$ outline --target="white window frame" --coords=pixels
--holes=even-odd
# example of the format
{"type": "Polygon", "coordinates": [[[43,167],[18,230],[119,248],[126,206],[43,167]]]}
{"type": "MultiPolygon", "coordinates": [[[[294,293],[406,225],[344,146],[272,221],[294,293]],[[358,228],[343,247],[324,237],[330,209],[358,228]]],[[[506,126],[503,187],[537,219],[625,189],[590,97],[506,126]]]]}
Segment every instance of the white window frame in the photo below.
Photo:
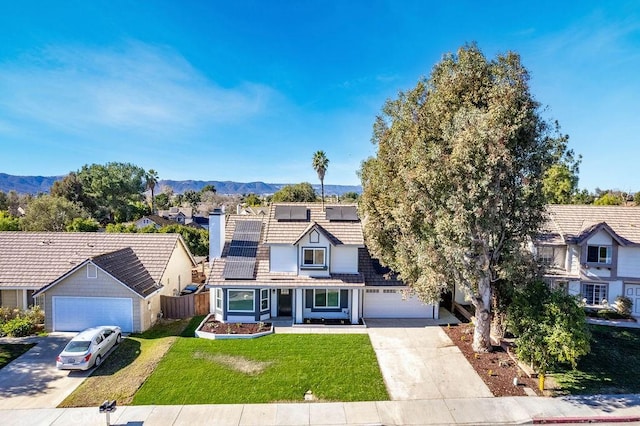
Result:
{"type": "Polygon", "coordinates": [[[583,298],[586,299],[586,305],[602,305],[602,300],[606,300],[608,296],[608,285],[601,283],[593,283],[587,282],[582,284],[581,292],[583,298]]]}
{"type": "Polygon", "coordinates": [[[265,311],[270,309],[270,290],[268,289],[261,289],[260,292],[260,303],[261,311],[265,311]]]}
{"type": "Polygon", "coordinates": [[[327,264],[327,249],[324,247],[302,247],[302,263],[301,268],[326,268],[327,264]],[[313,256],[313,264],[309,264],[305,263],[306,256],[305,255],[308,250],[314,252],[313,256]],[[315,252],[322,252],[323,259],[323,263],[316,263],[316,257],[315,252]]]}
{"type": "Polygon", "coordinates": [[[610,265],[612,262],[612,246],[602,245],[587,245],[587,263],[593,263],[606,265],[610,265]],[[589,249],[593,247],[597,248],[597,261],[589,260],[589,249]],[[603,248],[605,250],[604,257],[602,256],[602,252],[603,248]]]}
{"type": "Polygon", "coordinates": [[[537,257],[540,264],[547,266],[553,266],[555,263],[555,252],[554,247],[550,246],[538,246],[538,255],[537,257]]]}
{"type": "Polygon", "coordinates": [[[98,274],[97,269],[98,269],[96,265],[91,263],[88,263],[87,266],[87,278],[90,279],[96,279],[98,274]],[[89,273],[92,272],[94,273],[89,273]]]}
{"type": "Polygon", "coordinates": [[[223,290],[220,288],[216,288],[216,298],[215,296],[216,309],[222,311],[223,309],[223,290]]]}
{"type": "Polygon", "coordinates": [[[341,305],[340,300],[341,293],[340,289],[313,289],[313,307],[316,309],[339,309],[341,305]],[[329,298],[328,296],[329,292],[337,292],[337,305],[335,306],[331,305],[330,307],[328,304],[329,298]],[[324,292],[325,296],[325,305],[316,305],[316,296],[319,292],[324,292]]]}
{"type": "Polygon", "coordinates": [[[255,302],[256,304],[255,291],[252,289],[227,289],[227,312],[248,312],[255,313],[255,302]],[[237,292],[250,293],[252,302],[252,310],[243,310],[231,309],[230,305],[232,301],[231,300],[231,292],[237,292]]]}

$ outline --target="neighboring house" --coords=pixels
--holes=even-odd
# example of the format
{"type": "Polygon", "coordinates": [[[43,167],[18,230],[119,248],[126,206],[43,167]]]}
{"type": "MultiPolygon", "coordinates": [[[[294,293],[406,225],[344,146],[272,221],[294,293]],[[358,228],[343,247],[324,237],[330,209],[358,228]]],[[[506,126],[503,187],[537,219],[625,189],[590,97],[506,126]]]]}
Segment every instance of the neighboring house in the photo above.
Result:
{"type": "Polygon", "coordinates": [[[157,215],[183,225],[187,225],[193,221],[193,208],[189,207],[172,207],[167,210],[159,210],[157,215]]]}
{"type": "Polygon", "coordinates": [[[242,215],[266,216],[269,212],[269,207],[253,206],[243,206],[239,204],[237,206],[237,214],[242,215]]]}
{"type": "Polygon", "coordinates": [[[140,229],[144,228],[152,224],[156,229],[162,228],[161,227],[175,224],[175,222],[165,218],[158,215],[147,215],[149,216],[144,216],[135,222],[134,223],[137,228],[140,229]]]}
{"type": "Polygon", "coordinates": [[[197,215],[194,215],[191,224],[197,225],[197,227],[207,230],[209,229],[209,219],[210,218],[197,215]]]}
{"type": "Polygon", "coordinates": [[[355,205],[327,205],[324,212],[320,204],[273,204],[266,215],[227,215],[219,209],[210,214],[210,249],[211,271],[207,283],[211,297],[211,311],[218,320],[230,322],[262,321],[277,317],[291,317],[294,323],[303,323],[309,319],[344,319],[356,324],[364,317],[401,317],[438,318],[438,306],[425,304],[408,294],[408,288],[372,259],[365,247],[361,223],[355,205]]]}
{"type": "Polygon", "coordinates": [[[191,282],[191,272],[195,262],[180,234],[141,234],[22,232],[1,232],[0,237],[0,306],[24,308],[36,304],[45,309],[45,328],[49,331],[78,331],[94,325],[118,325],[126,332],[146,331],[160,316],[160,295],[174,295],[191,282]]]}
{"type": "Polygon", "coordinates": [[[590,306],[601,306],[614,303],[617,297],[623,295],[627,296],[633,301],[633,316],[640,317],[640,207],[575,205],[551,205],[547,207],[549,218],[540,237],[534,243],[534,251],[539,261],[547,266],[545,278],[555,288],[566,288],[569,294],[578,295],[590,306]]]}

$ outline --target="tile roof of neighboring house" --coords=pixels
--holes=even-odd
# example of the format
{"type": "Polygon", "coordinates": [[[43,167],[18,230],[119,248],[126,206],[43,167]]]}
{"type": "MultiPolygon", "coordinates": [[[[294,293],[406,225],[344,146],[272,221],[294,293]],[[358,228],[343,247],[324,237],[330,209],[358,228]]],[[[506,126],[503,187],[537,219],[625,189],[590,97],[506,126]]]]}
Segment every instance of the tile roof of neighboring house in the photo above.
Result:
{"type": "Polygon", "coordinates": [[[179,215],[180,213],[187,218],[191,218],[193,215],[193,208],[191,207],[171,207],[170,209],[164,210],[160,210],[158,211],[158,215],[165,217],[171,217],[179,215]]]}
{"type": "Polygon", "coordinates": [[[96,256],[92,260],[96,265],[130,288],[138,294],[145,297],[153,293],[162,288],[151,276],[135,253],[129,246],[122,249],[96,256]]]}
{"type": "Polygon", "coordinates": [[[542,233],[538,239],[539,242],[551,244],[578,243],[592,232],[602,227],[609,228],[625,244],[640,245],[640,207],[611,206],[575,205],[548,205],[547,209],[549,216],[542,233]]]}
{"type": "Polygon", "coordinates": [[[0,232],[0,288],[40,288],[50,283],[87,259],[125,248],[130,247],[154,281],[159,282],[164,272],[171,255],[178,244],[182,244],[187,249],[179,234],[82,233],[27,232],[0,232]]]}
{"type": "Polygon", "coordinates": [[[322,210],[322,205],[318,203],[309,204],[297,203],[286,203],[280,204],[278,203],[271,206],[267,223],[264,235],[264,243],[269,244],[294,244],[307,229],[314,223],[318,224],[327,233],[332,236],[332,243],[337,244],[364,246],[364,239],[360,220],[354,221],[342,221],[344,220],[331,221],[326,218],[326,212],[322,210]],[[307,220],[284,220],[278,221],[275,216],[277,206],[306,206],[308,210],[307,220]]]}
{"type": "MultiPolygon", "coordinates": [[[[329,287],[359,287],[364,286],[364,274],[331,274],[330,276],[317,278],[300,276],[296,273],[274,272],[269,272],[269,247],[263,244],[259,244],[257,249],[254,279],[248,280],[224,280],[224,268],[232,239],[237,223],[244,220],[252,221],[261,220],[263,225],[261,241],[264,241],[265,226],[270,217],[259,215],[227,215],[225,225],[225,245],[222,252],[222,258],[214,260],[207,282],[208,285],[221,285],[239,287],[271,286],[290,287],[294,285],[298,287],[314,287],[318,286],[329,287]]],[[[302,228],[303,231],[309,223],[307,221],[302,228]]]]}

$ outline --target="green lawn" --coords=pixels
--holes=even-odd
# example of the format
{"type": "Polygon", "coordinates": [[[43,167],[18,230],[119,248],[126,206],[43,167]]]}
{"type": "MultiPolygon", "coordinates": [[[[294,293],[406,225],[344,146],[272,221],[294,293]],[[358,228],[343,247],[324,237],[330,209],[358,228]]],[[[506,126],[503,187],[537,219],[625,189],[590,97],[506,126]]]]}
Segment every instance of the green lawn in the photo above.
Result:
{"type": "Polygon", "coordinates": [[[640,329],[632,329],[602,326],[589,326],[592,333],[591,353],[581,359],[576,370],[570,370],[554,373],[552,376],[561,388],[561,393],[578,394],[601,394],[640,393],[640,329]]]}
{"type": "Polygon", "coordinates": [[[0,344],[0,369],[16,358],[26,352],[36,344],[0,344]]]}
{"type": "Polygon", "coordinates": [[[204,317],[200,316],[189,319],[174,321],[157,325],[143,333],[133,334],[126,338],[80,386],[59,405],[59,407],[79,407],[96,406],[107,400],[117,400],[118,405],[128,405],[136,392],[153,371],[174,342],[182,335],[193,334],[193,330],[204,317]]]}
{"type": "Polygon", "coordinates": [[[347,401],[388,400],[388,395],[368,335],[354,334],[304,335],[288,334],[275,335],[245,340],[212,340],[193,338],[179,338],[166,354],[155,370],[133,398],[133,405],[166,404],[256,403],[303,401],[304,392],[311,390],[318,399],[324,401],[347,401]]]}

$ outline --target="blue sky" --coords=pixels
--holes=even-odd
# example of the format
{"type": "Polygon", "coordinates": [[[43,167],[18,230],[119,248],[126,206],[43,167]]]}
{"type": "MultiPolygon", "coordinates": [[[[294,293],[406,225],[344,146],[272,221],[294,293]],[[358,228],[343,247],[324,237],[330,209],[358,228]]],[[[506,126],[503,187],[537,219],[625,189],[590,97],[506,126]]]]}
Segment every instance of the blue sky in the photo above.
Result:
{"type": "Polygon", "coordinates": [[[264,1],[26,1],[2,2],[0,17],[0,172],[19,175],[61,175],[87,164],[122,161],[157,170],[161,179],[229,180],[292,183],[318,180],[310,165],[313,152],[323,148],[330,160],[325,184],[359,184],[356,173],[361,161],[376,152],[370,142],[372,125],[385,100],[415,85],[443,56],[467,42],[476,42],[488,57],[511,50],[518,52],[531,75],[531,88],[537,100],[547,107],[543,116],[560,121],[563,132],[570,134],[570,147],[583,156],[580,177],[580,188],[613,188],[629,191],[640,191],[640,173],[636,173],[640,148],[640,1],[511,2],[497,1],[264,1]]]}

